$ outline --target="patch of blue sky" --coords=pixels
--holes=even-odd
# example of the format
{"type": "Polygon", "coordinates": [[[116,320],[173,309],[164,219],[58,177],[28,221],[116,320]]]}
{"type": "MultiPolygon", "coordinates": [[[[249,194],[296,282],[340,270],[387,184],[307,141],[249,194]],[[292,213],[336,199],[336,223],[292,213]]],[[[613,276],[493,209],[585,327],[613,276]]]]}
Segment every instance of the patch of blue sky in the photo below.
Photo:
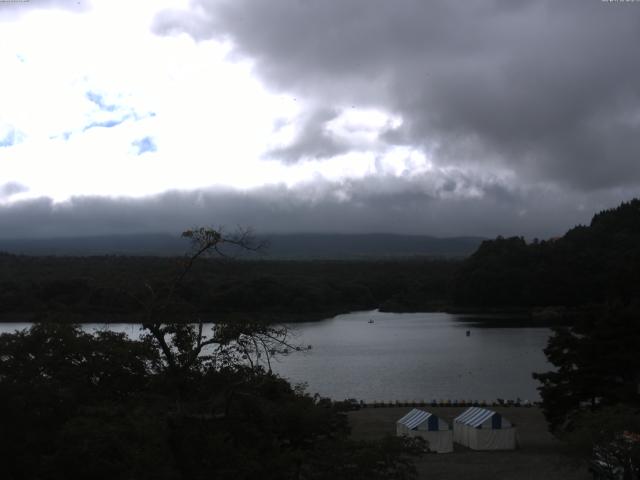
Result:
{"type": "Polygon", "coordinates": [[[84,127],[82,131],[86,131],[93,128],[111,128],[121,124],[127,120],[131,115],[127,115],[119,119],[112,119],[101,121],[96,121],[89,124],[84,127]]]}
{"type": "Polygon", "coordinates": [[[108,104],[104,101],[104,97],[102,95],[92,91],[88,91],[86,94],[87,99],[99,107],[103,111],[112,112],[116,110],[119,106],[112,104],[108,104]]]}
{"type": "Polygon", "coordinates": [[[69,139],[71,136],[73,132],[69,131],[65,131],[58,135],[53,135],[49,136],[49,139],[57,139],[61,138],[65,140],[65,141],[69,139]]]}
{"type": "Polygon", "coordinates": [[[137,154],[140,155],[147,152],[153,152],[157,151],[157,147],[155,143],[152,138],[147,136],[141,139],[132,142],[132,146],[136,147],[138,149],[137,154]]]}
{"type": "Polygon", "coordinates": [[[4,137],[0,139],[0,147],[9,147],[17,143],[16,135],[15,134],[15,130],[11,129],[10,129],[4,137]]]}

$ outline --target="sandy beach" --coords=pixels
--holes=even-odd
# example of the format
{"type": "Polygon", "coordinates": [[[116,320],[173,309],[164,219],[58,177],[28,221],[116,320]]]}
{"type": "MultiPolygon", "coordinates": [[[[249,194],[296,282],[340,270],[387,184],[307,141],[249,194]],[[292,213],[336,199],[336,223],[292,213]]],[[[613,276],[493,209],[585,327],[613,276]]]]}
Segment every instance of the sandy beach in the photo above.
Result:
{"type": "MultiPolygon", "coordinates": [[[[547,425],[540,409],[536,407],[497,407],[492,409],[497,411],[516,425],[519,448],[514,451],[499,451],[489,452],[473,451],[455,444],[453,453],[445,454],[426,454],[416,461],[420,479],[438,480],[453,479],[478,480],[581,480],[591,478],[585,462],[572,456],[569,451],[547,431],[547,425]]],[[[395,435],[395,422],[409,411],[412,407],[391,407],[387,408],[368,408],[348,413],[353,438],[366,440],[380,438],[387,434],[395,435]]],[[[452,424],[453,419],[466,409],[462,407],[423,407],[452,424]]]]}

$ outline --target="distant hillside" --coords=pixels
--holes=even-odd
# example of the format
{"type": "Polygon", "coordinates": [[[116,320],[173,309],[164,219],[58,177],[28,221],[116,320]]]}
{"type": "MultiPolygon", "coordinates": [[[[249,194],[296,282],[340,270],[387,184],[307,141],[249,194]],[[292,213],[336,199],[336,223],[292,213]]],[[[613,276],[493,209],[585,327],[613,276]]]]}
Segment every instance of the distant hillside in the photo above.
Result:
{"type": "Polygon", "coordinates": [[[578,226],[570,230],[561,238],[527,244],[522,237],[500,238],[483,242],[475,253],[463,262],[454,282],[454,299],[457,305],[478,306],[533,306],[562,305],[575,306],[612,300],[628,302],[640,297],[640,199],[634,199],[613,209],[602,211],[594,216],[589,226],[578,226]]]}
{"type": "Polygon", "coordinates": [[[285,235],[273,235],[266,237],[269,244],[268,252],[269,256],[296,258],[347,258],[370,257],[415,256],[430,256],[459,257],[468,256],[476,250],[483,239],[479,237],[465,237],[439,238],[427,236],[417,236],[386,234],[362,234],[358,235],[336,234],[289,234],[285,235]]]}
{"type": "Polygon", "coordinates": [[[189,246],[189,242],[181,237],[163,234],[143,234],[139,235],[119,235],[59,238],[29,239],[0,239],[0,251],[14,254],[35,255],[80,256],[106,255],[167,256],[181,255],[189,246]]]}
{"type": "MultiPolygon", "coordinates": [[[[427,236],[417,236],[386,234],[362,234],[358,235],[342,234],[276,234],[263,236],[269,246],[262,255],[274,259],[347,259],[419,256],[462,257],[470,255],[479,246],[483,239],[479,237],[467,237],[439,238],[427,236]]],[[[189,242],[178,236],[159,234],[103,236],[44,239],[0,239],[0,251],[16,254],[74,256],[105,255],[126,255],[167,256],[182,255],[189,247],[189,242]]]]}
{"type": "MultiPolygon", "coordinates": [[[[448,303],[451,281],[460,260],[419,257],[397,257],[389,259],[341,260],[250,260],[236,261],[216,257],[199,260],[176,292],[176,305],[189,305],[188,310],[208,316],[215,314],[250,316],[254,318],[291,321],[327,318],[339,313],[377,308],[398,311],[421,311],[440,307],[448,303]]],[[[148,298],[150,284],[155,291],[160,291],[183,270],[184,264],[181,258],[153,256],[26,256],[0,253],[0,322],[28,318],[73,318],[77,321],[120,321],[121,317],[141,314],[141,304],[135,300],[148,298]]]]}

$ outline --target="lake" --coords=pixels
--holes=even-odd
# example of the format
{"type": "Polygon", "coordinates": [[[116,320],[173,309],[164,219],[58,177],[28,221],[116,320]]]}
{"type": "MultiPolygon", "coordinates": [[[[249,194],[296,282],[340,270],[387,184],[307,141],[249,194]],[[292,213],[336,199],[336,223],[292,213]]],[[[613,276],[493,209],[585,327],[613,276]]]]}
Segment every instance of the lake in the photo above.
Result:
{"type": "MultiPolygon", "coordinates": [[[[493,401],[497,398],[538,400],[537,382],[532,379],[531,373],[551,370],[542,350],[551,334],[550,328],[501,326],[504,322],[489,321],[493,318],[439,313],[384,313],[377,310],[340,315],[327,320],[289,325],[295,336],[295,343],[313,346],[309,352],[294,352],[273,362],[273,370],[295,383],[307,382],[309,392],[336,399],[353,398],[369,401],[456,399],[493,401]]],[[[110,324],[109,328],[136,336],[140,327],[130,324],[110,324]]],[[[28,327],[28,324],[0,324],[0,333],[28,327]]],[[[100,324],[85,324],[84,328],[89,331],[106,327],[100,324]]]]}

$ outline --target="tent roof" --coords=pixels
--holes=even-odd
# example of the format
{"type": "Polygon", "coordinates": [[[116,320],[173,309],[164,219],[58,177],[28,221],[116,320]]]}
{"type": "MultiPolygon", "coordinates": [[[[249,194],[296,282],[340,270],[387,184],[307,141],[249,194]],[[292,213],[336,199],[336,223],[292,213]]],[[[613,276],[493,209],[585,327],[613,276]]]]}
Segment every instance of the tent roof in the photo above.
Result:
{"type": "Polygon", "coordinates": [[[478,407],[471,407],[465,411],[460,415],[454,419],[454,421],[460,423],[474,427],[477,427],[481,425],[488,419],[497,413],[496,412],[485,409],[478,407]]]}
{"type": "Polygon", "coordinates": [[[402,424],[411,429],[415,428],[421,424],[429,419],[432,415],[432,413],[417,409],[412,409],[410,412],[397,421],[397,423],[402,424]]]}

